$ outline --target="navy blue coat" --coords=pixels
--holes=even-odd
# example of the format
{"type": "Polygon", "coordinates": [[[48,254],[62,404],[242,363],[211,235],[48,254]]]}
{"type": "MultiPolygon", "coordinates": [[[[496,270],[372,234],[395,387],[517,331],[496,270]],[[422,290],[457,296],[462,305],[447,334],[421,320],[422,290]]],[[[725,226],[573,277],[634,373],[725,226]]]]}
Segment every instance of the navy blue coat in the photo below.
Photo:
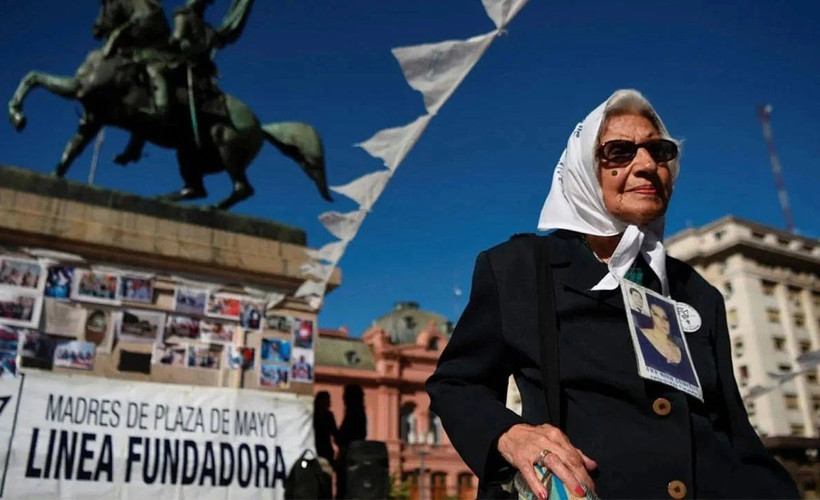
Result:
{"type": "MultiPolygon", "coordinates": [[[[670,498],[670,482],[681,481],[687,498],[798,498],[796,486],[783,467],[771,457],[750,425],[733,374],[724,302],[721,294],[688,265],[671,257],[666,260],[672,298],[692,305],[702,317],[702,328],[685,336],[704,392],[704,402],[660,383],[640,379],[620,290],[594,292],[588,291],[608,272],[605,265],[597,261],[578,235],[564,230],[540,238],[549,238],[557,323],[560,383],[561,427],[572,443],[599,464],[592,476],[601,498],[670,498]],[[671,402],[671,411],[663,416],[653,411],[653,403],[661,397],[671,402]]],[[[455,448],[480,479],[479,496],[484,496],[490,485],[509,479],[514,471],[496,450],[497,437],[517,423],[541,424],[550,420],[542,385],[534,238],[516,238],[481,253],[477,258],[469,302],[427,385],[432,410],[438,415],[455,448]],[[504,406],[508,375],[514,375],[522,397],[522,415],[518,416],[504,406]]],[[[650,279],[647,286],[659,291],[658,278],[643,264],[650,279]]]]}

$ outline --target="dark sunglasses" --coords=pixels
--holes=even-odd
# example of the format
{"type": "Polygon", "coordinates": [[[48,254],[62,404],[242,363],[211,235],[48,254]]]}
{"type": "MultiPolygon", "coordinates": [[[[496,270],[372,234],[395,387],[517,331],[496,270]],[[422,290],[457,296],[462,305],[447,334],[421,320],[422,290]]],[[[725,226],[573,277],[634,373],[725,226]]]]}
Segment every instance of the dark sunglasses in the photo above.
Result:
{"type": "Polygon", "coordinates": [[[678,149],[675,143],[666,139],[654,139],[641,143],[637,143],[626,140],[615,140],[609,141],[598,147],[597,152],[598,157],[604,159],[607,163],[615,165],[622,165],[627,164],[633,160],[640,148],[644,148],[657,164],[670,161],[676,158],[678,154],[678,149]]]}

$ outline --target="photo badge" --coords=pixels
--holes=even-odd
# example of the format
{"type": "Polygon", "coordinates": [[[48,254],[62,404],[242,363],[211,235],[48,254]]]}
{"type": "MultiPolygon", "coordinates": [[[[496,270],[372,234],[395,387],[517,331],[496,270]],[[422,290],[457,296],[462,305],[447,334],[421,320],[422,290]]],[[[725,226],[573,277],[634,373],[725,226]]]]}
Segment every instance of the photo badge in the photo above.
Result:
{"type": "Polygon", "coordinates": [[[677,312],[676,303],[646,288],[626,280],[621,280],[621,287],[631,336],[637,359],[639,375],[643,378],[666,384],[703,401],[702,389],[696,373],[677,312]]]}

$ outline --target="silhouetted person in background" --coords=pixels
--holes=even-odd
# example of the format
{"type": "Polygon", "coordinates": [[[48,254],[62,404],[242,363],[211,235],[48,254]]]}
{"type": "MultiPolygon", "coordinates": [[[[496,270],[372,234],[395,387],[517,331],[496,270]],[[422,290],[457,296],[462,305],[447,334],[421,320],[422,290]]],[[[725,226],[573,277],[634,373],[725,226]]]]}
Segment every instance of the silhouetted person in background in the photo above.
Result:
{"type": "Polygon", "coordinates": [[[365,440],[367,424],[364,403],[364,394],[360,385],[345,385],[343,396],[345,411],[342,423],[336,436],[336,443],[339,449],[336,465],[337,477],[337,499],[346,498],[346,459],[347,449],[352,441],[365,440]]]}
{"type": "Polygon", "coordinates": [[[316,394],[314,401],[314,408],[313,423],[317,456],[324,457],[331,466],[334,462],[334,450],[331,442],[331,438],[338,440],[337,434],[338,430],[334,416],[330,409],[331,400],[328,391],[321,391],[316,394]]]}

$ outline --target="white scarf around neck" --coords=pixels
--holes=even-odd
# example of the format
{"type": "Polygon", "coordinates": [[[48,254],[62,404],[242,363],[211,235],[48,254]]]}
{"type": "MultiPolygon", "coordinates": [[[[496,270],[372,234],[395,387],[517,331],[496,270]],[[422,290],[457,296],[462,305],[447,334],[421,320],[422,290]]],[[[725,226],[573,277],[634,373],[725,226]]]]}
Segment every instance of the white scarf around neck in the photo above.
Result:
{"type": "MultiPolygon", "coordinates": [[[[650,104],[640,93],[634,90],[619,90],[591,112],[573,131],[555,170],[550,191],[543,206],[538,223],[538,230],[563,229],[588,235],[611,236],[623,233],[620,241],[608,263],[608,273],[590,290],[612,290],[618,288],[619,283],[639,255],[643,255],[649,266],[660,279],[663,295],[669,296],[669,288],[665,265],[666,253],[663,243],[664,217],[660,217],[645,226],[639,226],[618,220],[606,210],[597,176],[595,153],[599,132],[609,104],[615,100],[628,99],[639,103],[652,113],[663,137],[669,138],[668,132],[650,104]]],[[[678,162],[676,158],[669,165],[673,181],[678,175],[678,162]]]]}

